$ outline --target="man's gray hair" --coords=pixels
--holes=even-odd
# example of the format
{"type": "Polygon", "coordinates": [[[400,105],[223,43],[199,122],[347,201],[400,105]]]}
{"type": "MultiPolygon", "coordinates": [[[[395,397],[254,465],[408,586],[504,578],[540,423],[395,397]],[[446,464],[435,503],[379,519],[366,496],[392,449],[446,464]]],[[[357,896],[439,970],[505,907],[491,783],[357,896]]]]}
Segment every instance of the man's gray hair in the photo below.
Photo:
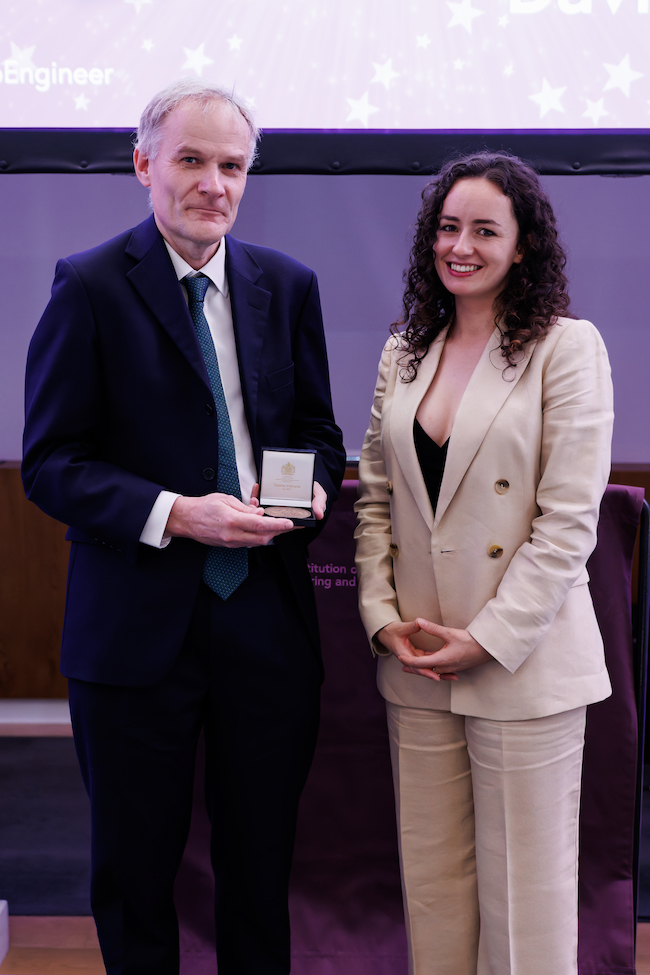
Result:
{"type": "Polygon", "coordinates": [[[183,103],[190,101],[196,103],[199,108],[207,112],[215,101],[222,101],[228,104],[245,119],[250,131],[250,150],[248,163],[249,168],[255,157],[259,131],[256,125],[250,108],[230,91],[218,85],[196,79],[189,78],[176,81],[157,93],[148,103],[141,116],[134,145],[141,154],[153,160],[157,155],[162,137],[162,125],[169,114],[183,103]]]}

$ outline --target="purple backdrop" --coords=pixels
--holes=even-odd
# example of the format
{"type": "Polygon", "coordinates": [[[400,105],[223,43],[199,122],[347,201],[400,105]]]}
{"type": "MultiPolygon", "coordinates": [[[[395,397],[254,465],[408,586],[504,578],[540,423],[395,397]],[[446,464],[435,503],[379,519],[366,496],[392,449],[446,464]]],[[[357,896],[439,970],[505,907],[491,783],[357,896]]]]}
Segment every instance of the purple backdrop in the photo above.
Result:
{"type": "MultiPolygon", "coordinates": [[[[321,286],[335,407],[349,453],[359,452],[367,422],[379,355],[390,323],[399,311],[402,270],[407,257],[411,227],[425,177],[340,176],[252,176],[234,230],[242,238],[282,249],[317,270],[321,286]]],[[[650,222],[650,177],[620,179],[580,176],[545,178],[569,252],[569,267],[576,313],[593,320],[605,338],[612,362],[616,395],[614,460],[624,463],[650,462],[650,385],[647,381],[650,341],[645,283],[647,256],[646,227],[650,222]]],[[[132,176],[86,175],[0,175],[0,211],[3,215],[0,269],[0,459],[18,459],[22,424],[22,379],[28,341],[47,300],[57,258],[98,243],[141,220],[147,213],[147,194],[132,176]]]]}

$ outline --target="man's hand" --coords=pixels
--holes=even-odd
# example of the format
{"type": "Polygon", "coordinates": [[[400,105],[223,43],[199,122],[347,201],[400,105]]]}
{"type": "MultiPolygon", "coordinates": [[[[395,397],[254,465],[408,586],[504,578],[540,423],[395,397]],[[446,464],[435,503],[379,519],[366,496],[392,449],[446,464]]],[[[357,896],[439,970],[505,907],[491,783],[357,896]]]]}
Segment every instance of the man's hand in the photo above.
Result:
{"type": "MultiPolygon", "coordinates": [[[[316,520],[322,520],[324,516],[327,504],[327,495],[325,491],[319,483],[314,480],[314,488],[312,504],[312,510],[316,520]]],[[[250,503],[255,506],[259,505],[259,485],[257,482],[253,487],[251,494],[251,499],[250,503]]]]}
{"type": "Polygon", "coordinates": [[[174,503],[168,519],[165,535],[191,538],[206,545],[232,548],[265,546],[276,536],[292,530],[295,525],[288,519],[264,517],[263,510],[259,508],[256,497],[249,506],[230,495],[214,493],[201,497],[178,497],[174,503]]]}
{"type": "Polygon", "coordinates": [[[323,518],[325,513],[327,502],[327,495],[325,491],[318,482],[314,481],[314,488],[312,504],[312,510],[316,519],[321,521],[323,518]]]}
{"type": "Polygon", "coordinates": [[[457,673],[483,664],[495,659],[465,630],[447,627],[419,618],[412,625],[425,632],[444,641],[444,645],[440,650],[430,653],[413,647],[397,654],[405,672],[435,680],[459,680],[457,673]]]}

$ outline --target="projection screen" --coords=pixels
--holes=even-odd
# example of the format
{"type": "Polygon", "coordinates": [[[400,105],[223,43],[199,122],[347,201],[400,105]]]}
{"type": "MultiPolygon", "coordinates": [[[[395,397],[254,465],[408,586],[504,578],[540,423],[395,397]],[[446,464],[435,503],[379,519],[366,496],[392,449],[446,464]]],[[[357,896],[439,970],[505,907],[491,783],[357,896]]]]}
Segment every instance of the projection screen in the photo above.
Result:
{"type": "MultiPolygon", "coordinates": [[[[186,75],[220,82],[251,102],[266,132],[395,133],[404,136],[417,132],[470,133],[490,140],[496,132],[535,132],[598,147],[601,130],[616,130],[633,154],[648,156],[650,0],[312,0],[239,0],[235,3],[194,0],[14,0],[6,5],[0,33],[0,126],[13,131],[0,145],[4,159],[21,131],[51,129],[113,131],[113,138],[100,144],[129,147],[116,133],[131,132],[148,97],[172,80],[186,75]]],[[[413,172],[413,149],[399,163],[413,172]]],[[[19,145],[37,153],[39,143],[22,140],[19,145]]],[[[14,168],[15,160],[5,160],[4,169],[14,168]]],[[[40,146],[54,145],[43,135],[40,146]]],[[[358,145],[369,145],[367,135],[358,145]]]]}

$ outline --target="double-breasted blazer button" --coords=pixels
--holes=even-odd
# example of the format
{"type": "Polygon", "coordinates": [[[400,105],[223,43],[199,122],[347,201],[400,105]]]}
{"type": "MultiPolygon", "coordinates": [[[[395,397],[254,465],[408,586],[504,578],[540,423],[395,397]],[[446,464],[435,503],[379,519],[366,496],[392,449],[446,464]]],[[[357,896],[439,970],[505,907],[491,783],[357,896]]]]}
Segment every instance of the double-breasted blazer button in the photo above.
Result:
{"type": "Polygon", "coordinates": [[[495,484],[495,489],[498,494],[504,494],[508,491],[510,486],[508,480],[504,479],[499,479],[495,484]]]}
{"type": "Polygon", "coordinates": [[[214,479],[215,475],[215,469],[207,467],[203,470],[202,475],[205,480],[210,480],[214,479]]]}
{"type": "Polygon", "coordinates": [[[488,550],[488,554],[491,558],[495,559],[500,558],[503,554],[503,547],[496,545],[492,545],[488,550]]]}
{"type": "Polygon", "coordinates": [[[388,494],[391,495],[393,494],[393,485],[392,481],[389,480],[387,483],[386,488],[388,494]]]}
{"type": "Polygon", "coordinates": [[[214,413],[214,407],[209,403],[208,402],[205,406],[205,412],[208,416],[212,416],[214,413]]]}
{"type": "Polygon", "coordinates": [[[399,549],[396,543],[391,543],[389,547],[390,555],[391,553],[392,558],[396,558],[399,554],[399,549]]]}

